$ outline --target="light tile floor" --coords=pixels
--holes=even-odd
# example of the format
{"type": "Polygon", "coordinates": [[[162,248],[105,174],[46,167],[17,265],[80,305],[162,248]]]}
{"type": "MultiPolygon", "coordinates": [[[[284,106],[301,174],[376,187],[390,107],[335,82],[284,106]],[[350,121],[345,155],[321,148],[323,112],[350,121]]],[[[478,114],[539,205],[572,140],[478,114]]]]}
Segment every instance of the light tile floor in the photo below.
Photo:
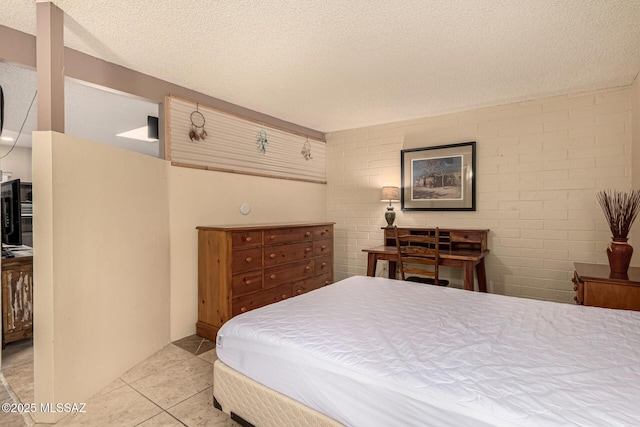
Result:
{"type": "MultiPolygon", "coordinates": [[[[214,343],[194,335],[168,345],[123,375],[99,393],[88,400],[84,413],[71,414],[58,422],[58,426],[119,426],[126,427],[141,426],[145,427],[162,426],[207,426],[224,427],[239,426],[229,416],[214,408],[212,402],[213,369],[212,365],[216,358],[214,343]]],[[[18,343],[10,343],[3,352],[4,387],[0,385],[0,403],[9,402],[19,399],[24,403],[33,403],[33,346],[29,339],[18,343]]],[[[30,426],[35,424],[30,418],[14,413],[0,413],[0,427],[30,426]]]]}

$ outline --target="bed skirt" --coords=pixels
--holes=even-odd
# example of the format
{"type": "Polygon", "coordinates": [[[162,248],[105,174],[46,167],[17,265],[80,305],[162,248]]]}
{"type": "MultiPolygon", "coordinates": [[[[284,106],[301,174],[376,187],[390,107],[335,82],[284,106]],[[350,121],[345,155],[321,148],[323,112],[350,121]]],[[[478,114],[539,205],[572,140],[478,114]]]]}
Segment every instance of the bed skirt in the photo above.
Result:
{"type": "Polygon", "coordinates": [[[215,401],[220,405],[223,412],[241,417],[245,421],[257,427],[280,427],[284,426],[301,427],[344,427],[340,423],[290,398],[268,388],[256,382],[232,369],[217,359],[214,364],[214,382],[213,392],[215,401]]]}

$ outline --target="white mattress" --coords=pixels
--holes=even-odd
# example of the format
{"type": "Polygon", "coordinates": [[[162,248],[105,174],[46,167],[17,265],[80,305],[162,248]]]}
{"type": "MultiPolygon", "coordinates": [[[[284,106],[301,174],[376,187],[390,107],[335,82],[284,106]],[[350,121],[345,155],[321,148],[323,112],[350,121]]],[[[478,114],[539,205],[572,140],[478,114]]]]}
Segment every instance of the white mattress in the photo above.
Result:
{"type": "Polygon", "coordinates": [[[525,426],[577,425],[582,426],[640,426],[640,312],[596,308],[479,293],[380,278],[358,276],[236,317],[224,324],[218,334],[217,355],[226,365],[348,426],[480,426],[484,425],[525,426]]]}

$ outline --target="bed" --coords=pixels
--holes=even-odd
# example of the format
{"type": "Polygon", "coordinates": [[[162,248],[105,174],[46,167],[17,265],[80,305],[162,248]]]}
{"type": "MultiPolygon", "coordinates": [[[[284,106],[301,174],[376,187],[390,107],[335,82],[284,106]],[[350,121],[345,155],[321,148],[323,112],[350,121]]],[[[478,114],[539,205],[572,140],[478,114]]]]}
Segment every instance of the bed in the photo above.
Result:
{"type": "Polygon", "coordinates": [[[216,345],[218,359],[214,365],[214,398],[219,408],[256,426],[310,425],[323,426],[553,426],[557,425],[606,426],[640,425],[640,312],[589,307],[465,291],[381,278],[355,276],[309,293],[240,315],[225,323],[218,334],[216,345]]]}

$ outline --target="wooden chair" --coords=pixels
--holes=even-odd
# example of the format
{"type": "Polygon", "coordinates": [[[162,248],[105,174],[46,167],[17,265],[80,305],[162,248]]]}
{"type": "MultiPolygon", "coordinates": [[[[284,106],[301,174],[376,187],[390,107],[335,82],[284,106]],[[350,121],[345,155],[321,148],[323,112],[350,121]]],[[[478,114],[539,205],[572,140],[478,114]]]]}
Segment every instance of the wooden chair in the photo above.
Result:
{"type": "Polygon", "coordinates": [[[398,252],[398,262],[401,276],[401,280],[444,286],[450,284],[447,280],[439,278],[439,265],[440,259],[439,254],[440,238],[439,229],[435,227],[435,230],[428,231],[428,234],[405,234],[401,231],[396,230],[396,245],[398,252]],[[420,276],[406,276],[415,274],[420,276]]]}

